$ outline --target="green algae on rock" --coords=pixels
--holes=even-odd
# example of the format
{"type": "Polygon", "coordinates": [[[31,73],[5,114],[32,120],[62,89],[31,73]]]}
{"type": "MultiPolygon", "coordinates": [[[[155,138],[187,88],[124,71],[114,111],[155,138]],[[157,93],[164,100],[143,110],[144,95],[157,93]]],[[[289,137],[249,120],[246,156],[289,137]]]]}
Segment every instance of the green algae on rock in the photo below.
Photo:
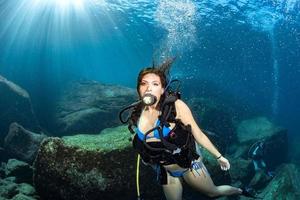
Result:
{"type": "Polygon", "coordinates": [[[130,143],[129,139],[131,135],[127,128],[127,126],[118,126],[120,127],[110,128],[104,129],[100,134],[94,135],[96,134],[89,135],[85,134],[81,134],[72,136],[66,136],[62,137],[62,138],[65,143],[65,145],[70,146],[80,147],[80,149],[89,150],[94,150],[104,152],[108,152],[113,150],[122,149],[129,147],[131,147],[131,143],[130,143]]]}

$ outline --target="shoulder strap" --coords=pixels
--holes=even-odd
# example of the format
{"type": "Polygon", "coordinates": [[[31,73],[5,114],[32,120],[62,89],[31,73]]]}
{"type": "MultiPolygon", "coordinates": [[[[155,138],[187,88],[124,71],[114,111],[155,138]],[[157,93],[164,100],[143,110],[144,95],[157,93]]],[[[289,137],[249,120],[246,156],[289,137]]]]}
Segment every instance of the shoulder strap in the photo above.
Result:
{"type": "Polygon", "coordinates": [[[175,122],[176,114],[175,101],[178,99],[180,99],[180,93],[178,92],[172,93],[168,93],[168,91],[165,97],[164,101],[161,106],[161,110],[162,112],[159,118],[163,123],[171,122],[175,122]]]}

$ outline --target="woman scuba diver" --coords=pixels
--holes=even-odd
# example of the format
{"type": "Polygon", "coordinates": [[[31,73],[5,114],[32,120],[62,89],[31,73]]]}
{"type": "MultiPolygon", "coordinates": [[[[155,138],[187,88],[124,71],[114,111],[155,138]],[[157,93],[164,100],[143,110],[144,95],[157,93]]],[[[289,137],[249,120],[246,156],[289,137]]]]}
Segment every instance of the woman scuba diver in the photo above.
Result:
{"type": "Polygon", "coordinates": [[[125,109],[120,113],[120,120],[125,123],[129,123],[129,130],[135,134],[133,140],[133,147],[142,158],[143,162],[153,167],[158,172],[165,196],[167,200],[181,200],[183,189],[181,181],[183,180],[189,185],[198,191],[210,197],[216,197],[228,195],[238,195],[240,194],[247,195],[246,191],[239,188],[228,185],[215,186],[208,172],[196,150],[196,142],[211,153],[217,160],[222,170],[226,171],[230,169],[230,163],[216,148],[208,138],[201,130],[195,121],[189,108],[184,101],[181,100],[178,92],[170,91],[169,86],[172,81],[167,81],[167,76],[174,59],[169,59],[157,67],[151,67],[141,70],[138,76],[137,83],[137,90],[140,100],[128,107],[131,111],[127,120],[122,120],[122,114],[125,109]]]}

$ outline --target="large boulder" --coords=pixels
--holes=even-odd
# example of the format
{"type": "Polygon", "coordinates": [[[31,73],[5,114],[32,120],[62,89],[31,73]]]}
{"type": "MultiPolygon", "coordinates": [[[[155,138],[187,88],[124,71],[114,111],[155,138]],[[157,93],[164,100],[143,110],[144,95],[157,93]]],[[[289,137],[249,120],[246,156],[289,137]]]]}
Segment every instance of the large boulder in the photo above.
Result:
{"type": "Polygon", "coordinates": [[[137,99],[136,91],[132,89],[120,86],[106,85],[93,81],[88,81],[74,82],[68,87],[65,90],[62,97],[58,101],[55,111],[55,119],[54,126],[52,132],[58,135],[67,135],[89,133],[99,133],[102,129],[119,125],[119,121],[118,114],[122,107],[131,103],[137,99]]]}
{"type": "Polygon", "coordinates": [[[237,130],[238,142],[243,143],[251,142],[264,139],[272,136],[276,133],[281,131],[282,129],[281,127],[277,126],[265,117],[259,117],[255,118],[249,119],[243,121],[238,125],[237,130]]]}
{"type": "Polygon", "coordinates": [[[5,150],[7,154],[11,157],[30,163],[32,163],[35,158],[36,155],[39,148],[40,144],[45,137],[46,139],[46,135],[34,133],[25,129],[25,128],[20,125],[16,123],[12,123],[9,128],[9,132],[5,138],[4,143],[5,150]]]}
{"type": "Polygon", "coordinates": [[[2,136],[6,134],[11,123],[16,122],[21,124],[25,127],[32,130],[39,130],[39,126],[35,115],[32,108],[31,101],[29,94],[23,89],[19,86],[10,81],[9,81],[0,75],[0,108],[1,112],[0,117],[0,144],[3,138],[2,136]]]}
{"type": "MultiPolygon", "coordinates": [[[[136,172],[136,155],[133,150],[129,140],[130,134],[125,126],[121,126],[113,129],[105,129],[100,134],[94,135],[82,135],[68,136],[61,138],[47,138],[42,144],[34,164],[34,184],[41,198],[46,199],[71,199],[76,200],[87,199],[91,200],[98,199],[134,199],[136,194],[135,176],[136,172]]],[[[161,196],[159,185],[154,183],[154,179],[153,174],[149,168],[140,170],[141,190],[150,199],[159,199],[161,196]]]]}

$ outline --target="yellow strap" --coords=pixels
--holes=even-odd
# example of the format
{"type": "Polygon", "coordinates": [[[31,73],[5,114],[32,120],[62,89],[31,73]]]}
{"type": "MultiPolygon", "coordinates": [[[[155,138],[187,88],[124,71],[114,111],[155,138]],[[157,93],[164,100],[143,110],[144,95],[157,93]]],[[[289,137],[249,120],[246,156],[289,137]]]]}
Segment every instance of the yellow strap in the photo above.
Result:
{"type": "Polygon", "coordinates": [[[140,198],[140,194],[139,181],[139,174],[140,160],[140,154],[138,154],[137,158],[136,173],[136,180],[137,194],[138,200],[140,198]]]}

